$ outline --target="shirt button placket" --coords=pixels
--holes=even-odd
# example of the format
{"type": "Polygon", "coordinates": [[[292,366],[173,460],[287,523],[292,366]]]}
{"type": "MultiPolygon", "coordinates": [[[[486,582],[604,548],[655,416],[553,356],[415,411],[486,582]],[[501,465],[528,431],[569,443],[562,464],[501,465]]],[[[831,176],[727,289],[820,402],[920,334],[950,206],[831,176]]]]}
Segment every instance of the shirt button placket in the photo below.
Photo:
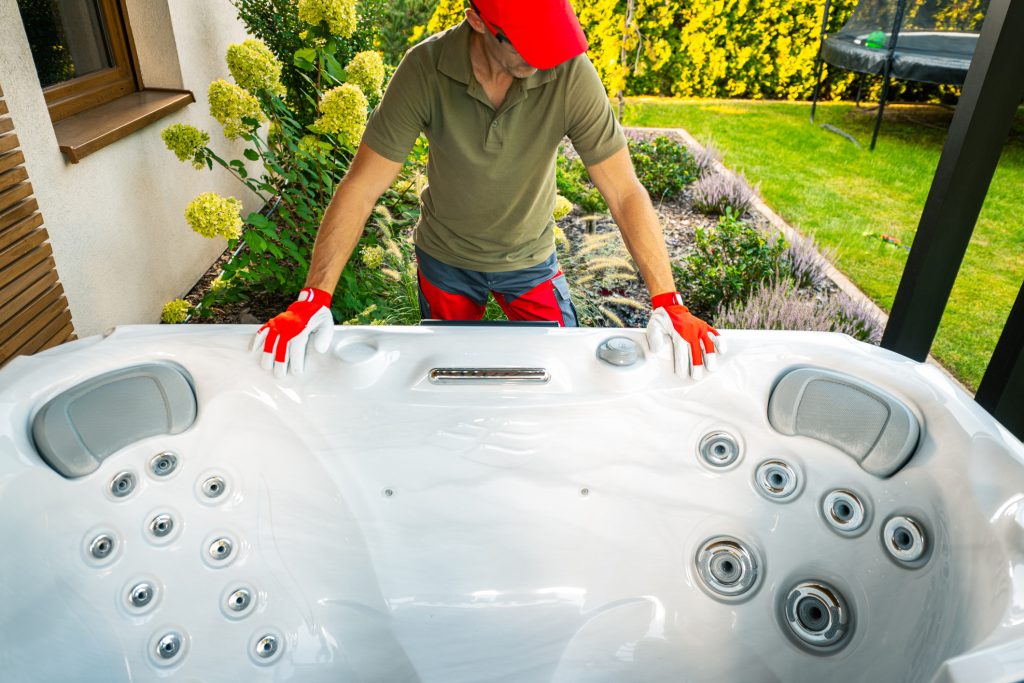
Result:
{"type": "Polygon", "coordinates": [[[500,121],[496,118],[490,124],[487,137],[487,146],[491,149],[500,149],[502,145],[500,130],[500,121]]]}

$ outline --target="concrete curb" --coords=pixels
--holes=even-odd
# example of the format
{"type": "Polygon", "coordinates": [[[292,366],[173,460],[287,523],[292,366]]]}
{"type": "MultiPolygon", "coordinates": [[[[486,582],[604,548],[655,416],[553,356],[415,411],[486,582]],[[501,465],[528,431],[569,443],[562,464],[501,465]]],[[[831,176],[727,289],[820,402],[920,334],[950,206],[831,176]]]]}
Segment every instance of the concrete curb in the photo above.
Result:
{"type": "MultiPolygon", "coordinates": [[[[870,311],[884,328],[888,321],[888,315],[869,297],[865,294],[846,276],[833,266],[829,260],[822,257],[827,277],[844,293],[870,311]]],[[[770,208],[759,196],[755,195],[752,205],[753,210],[780,232],[791,242],[801,234],[770,208]]],[[[687,130],[679,128],[632,127],[634,130],[675,135],[681,138],[693,154],[704,148],[687,130]]],[[[926,362],[936,367],[968,394],[973,397],[974,393],[953,375],[930,354],[926,362]]],[[[719,173],[733,175],[732,171],[718,161],[715,161],[715,168],[719,173]]]]}

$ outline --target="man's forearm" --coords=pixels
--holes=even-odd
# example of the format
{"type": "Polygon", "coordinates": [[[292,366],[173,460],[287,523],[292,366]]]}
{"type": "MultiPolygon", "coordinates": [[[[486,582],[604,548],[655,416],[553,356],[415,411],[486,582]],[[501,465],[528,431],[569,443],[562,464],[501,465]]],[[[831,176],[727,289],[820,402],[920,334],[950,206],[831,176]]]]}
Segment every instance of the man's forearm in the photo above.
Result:
{"type": "Polygon", "coordinates": [[[367,220],[373,208],[373,203],[368,203],[362,195],[343,180],[324,214],[314,246],[312,260],[306,281],[306,287],[312,287],[333,293],[341,274],[361,236],[367,220]]]}
{"type": "Polygon", "coordinates": [[[620,230],[627,249],[640,270],[651,296],[676,290],[668,254],[659,220],[646,192],[639,186],[637,191],[630,193],[622,198],[619,206],[611,207],[612,214],[620,230]]]}

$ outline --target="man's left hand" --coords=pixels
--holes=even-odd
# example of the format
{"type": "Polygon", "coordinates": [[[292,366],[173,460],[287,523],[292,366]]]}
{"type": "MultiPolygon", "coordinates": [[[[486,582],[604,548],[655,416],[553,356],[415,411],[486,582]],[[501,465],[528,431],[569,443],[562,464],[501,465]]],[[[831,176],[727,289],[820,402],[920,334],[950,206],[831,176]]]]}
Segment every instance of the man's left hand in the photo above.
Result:
{"type": "Polygon", "coordinates": [[[656,312],[659,308],[665,310],[675,331],[689,347],[690,355],[690,374],[695,379],[702,378],[705,366],[710,371],[716,370],[716,352],[721,352],[720,333],[706,322],[692,315],[682,303],[682,297],[676,292],[666,292],[652,297],[652,306],[656,312]]]}

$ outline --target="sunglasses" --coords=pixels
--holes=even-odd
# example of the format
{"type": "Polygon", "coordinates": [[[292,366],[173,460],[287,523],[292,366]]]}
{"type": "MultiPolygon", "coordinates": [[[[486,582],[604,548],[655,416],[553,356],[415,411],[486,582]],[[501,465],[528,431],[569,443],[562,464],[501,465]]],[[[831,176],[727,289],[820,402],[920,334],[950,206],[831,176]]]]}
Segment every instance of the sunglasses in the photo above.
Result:
{"type": "Polygon", "coordinates": [[[510,39],[502,32],[500,28],[492,24],[482,16],[483,15],[472,0],[470,4],[473,9],[499,42],[507,45],[512,46],[510,39]]]}

